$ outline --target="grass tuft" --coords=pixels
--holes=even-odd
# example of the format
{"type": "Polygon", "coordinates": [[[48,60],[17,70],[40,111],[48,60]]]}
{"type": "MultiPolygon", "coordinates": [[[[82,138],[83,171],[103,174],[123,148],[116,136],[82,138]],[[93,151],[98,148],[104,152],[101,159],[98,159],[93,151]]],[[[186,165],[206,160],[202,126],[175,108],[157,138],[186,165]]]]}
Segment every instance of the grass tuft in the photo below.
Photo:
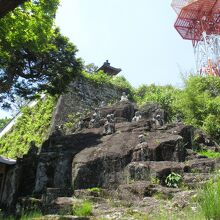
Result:
{"type": "Polygon", "coordinates": [[[74,204],[73,207],[73,215],[79,216],[80,217],[84,217],[91,216],[93,211],[93,209],[92,205],[89,201],[85,201],[81,204],[74,204]]]}

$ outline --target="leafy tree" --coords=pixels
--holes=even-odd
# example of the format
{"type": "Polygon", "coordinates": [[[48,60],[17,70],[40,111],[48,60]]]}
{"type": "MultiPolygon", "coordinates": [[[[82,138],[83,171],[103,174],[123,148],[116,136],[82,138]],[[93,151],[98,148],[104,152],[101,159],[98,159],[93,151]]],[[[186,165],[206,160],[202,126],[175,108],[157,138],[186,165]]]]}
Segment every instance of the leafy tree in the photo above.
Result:
{"type": "Polygon", "coordinates": [[[135,99],[139,105],[143,105],[147,103],[154,102],[160,104],[169,114],[170,119],[176,115],[177,111],[174,105],[175,102],[181,92],[181,90],[173,87],[170,85],[162,86],[158,86],[153,84],[151,85],[143,85],[139,87],[136,91],[135,95],[135,99]]]}
{"type": "Polygon", "coordinates": [[[14,96],[16,95],[28,98],[32,98],[35,94],[45,90],[52,94],[59,94],[63,92],[68,84],[79,71],[81,68],[81,62],[75,58],[75,54],[77,50],[73,44],[69,42],[68,38],[62,36],[59,30],[55,28],[54,23],[55,14],[59,4],[59,0],[33,0],[25,3],[10,13],[0,20],[0,104],[4,107],[8,106],[9,101],[14,101],[14,96]]]}
{"type": "Polygon", "coordinates": [[[180,95],[176,103],[175,102],[175,107],[181,112],[184,117],[184,121],[189,124],[191,124],[206,131],[214,138],[220,140],[220,116],[219,118],[220,112],[220,77],[210,77],[190,76],[188,80],[186,80],[184,89],[180,95]]]}
{"type": "Polygon", "coordinates": [[[98,68],[98,66],[97,66],[93,63],[92,63],[85,65],[84,63],[84,70],[89,73],[93,73],[97,72],[98,68]]]}
{"type": "Polygon", "coordinates": [[[182,117],[185,123],[190,124],[205,131],[214,138],[218,141],[220,141],[220,79],[219,77],[211,77],[191,76],[185,80],[185,86],[183,89],[179,89],[169,86],[143,85],[136,90],[135,95],[135,99],[139,105],[143,105],[149,102],[156,102],[162,105],[162,107],[168,111],[172,120],[177,114],[182,117]]]}

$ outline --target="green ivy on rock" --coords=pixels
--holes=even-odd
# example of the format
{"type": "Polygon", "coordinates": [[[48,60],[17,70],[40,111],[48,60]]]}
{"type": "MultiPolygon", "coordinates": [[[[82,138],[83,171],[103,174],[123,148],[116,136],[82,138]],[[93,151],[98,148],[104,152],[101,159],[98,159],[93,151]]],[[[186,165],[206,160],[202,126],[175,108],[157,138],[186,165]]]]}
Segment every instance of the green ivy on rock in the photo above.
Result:
{"type": "Polygon", "coordinates": [[[36,146],[40,146],[48,134],[48,130],[50,126],[53,110],[57,99],[48,95],[47,97],[39,101],[36,106],[32,107],[25,107],[21,110],[22,114],[17,120],[11,131],[4,136],[0,140],[0,155],[2,155],[11,158],[15,158],[20,157],[28,151],[30,142],[35,140],[36,146]]]}

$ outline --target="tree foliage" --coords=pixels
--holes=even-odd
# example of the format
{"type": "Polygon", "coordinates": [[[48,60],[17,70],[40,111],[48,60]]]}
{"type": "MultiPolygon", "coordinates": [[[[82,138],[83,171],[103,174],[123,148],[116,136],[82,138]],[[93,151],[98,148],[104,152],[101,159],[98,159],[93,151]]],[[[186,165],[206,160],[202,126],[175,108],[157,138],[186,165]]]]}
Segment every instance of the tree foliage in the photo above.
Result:
{"type": "Polygon", "coordinates": [[[181,90],[173,87],[171,85],[163,86],[158,86],[154,84],[150,85],[143,85],[139,87],[136,91],[135,95],[135,99],[138,104],[139,105],[143,105],[147,103],[157,103],[161,105],[168,113],[169,111],[169,118],[171,119],[176,115],[176,111],[178,111],[174,108],[174,104],[178,98],[178,96],[181,92],[181,90]]]}
{"type": "Polygon", "coordinates": [[[186,80],[185,84],[185,88],[179,96],[179,98],[175,104],[175,107],[181,111],[183,116],[186,123],[194,125],[196,127],[201,128],[211,135],[213,137],[220,140],[220,77],[211,77],[190,76],[188,80],[186,80]]]}
{"type": "Polygon", "coordinates": [[[55,15],[59,4],[59,0],[33,0],[25,3],[10,13],[0,20],[0,103],[4,103],[7,108],[7,100],[14,101],[14,95],[16,95],[28,98],[32,98],[35,94],[45,90],[52,94],[59,94],[63,92],[71,79],[78,73],[81,68],[81,62],[76,59],[75,55],[77,51],[76,47],[65,37],[61,35],[59,30],[55,28],[54,21],[55,15]]]}

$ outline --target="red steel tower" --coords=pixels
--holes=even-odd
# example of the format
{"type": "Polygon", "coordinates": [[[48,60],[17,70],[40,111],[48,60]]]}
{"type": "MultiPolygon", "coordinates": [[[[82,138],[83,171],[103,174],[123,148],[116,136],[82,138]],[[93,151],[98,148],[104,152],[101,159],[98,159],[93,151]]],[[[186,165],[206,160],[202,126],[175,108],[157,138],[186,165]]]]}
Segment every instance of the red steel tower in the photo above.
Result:
{"type": "Polygon", "coordinates": [[[220,0],[173,0],[171,4],[178,16],[174,26],[183,39],[191,40],[193,44],[196,61],[197,71],[202,75],[206,74],[216,76],[220,76],[220,0]]]}

